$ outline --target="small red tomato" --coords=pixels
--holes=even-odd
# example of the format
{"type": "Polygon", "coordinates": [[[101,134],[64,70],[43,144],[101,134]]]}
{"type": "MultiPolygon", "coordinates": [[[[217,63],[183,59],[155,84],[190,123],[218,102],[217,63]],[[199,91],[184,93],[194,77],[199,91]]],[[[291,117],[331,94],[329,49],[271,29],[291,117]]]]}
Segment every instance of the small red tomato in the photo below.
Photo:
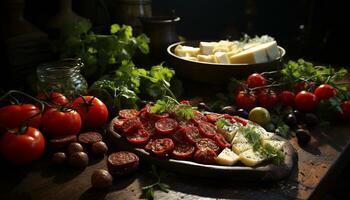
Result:
{"type": "Polygon", "coordinates": [[[281,105],[289,106],[293,106],[294,104],[294,102],[295,96],[293,92],[286,90],[281,92],[280,92],[277,97],[279,103],[283,104],[281,105]]]}
{"type": "Polygon", "coordinates": [[[336,94],[336,89],[332,86],[327,84],[323,84],[319,86],[318,86],[314,92],[314,93],[318,98],[320,100],[324,99],[325,100],[335,96],[336,94]]]}
{"type": "Polygon", "coordinates": [[[263,90],[259,93],[258,98],[258,102],[260,106],[265,108],[267,109],[271,109],[277,102],[277,96],[275,92],[271,90],[263,90]]]}
{"type": "Polygon", "coordinates": [[[257,101],[256,97],[253,93],[249,94],[244,91],[242,91],[237,94],[235,101],[236,99],[236,104],[238,108],[242,108],[248,110],[249,110],[256,106],[257,101]]]}
{"type": "Polygon", "coordinates": [[[19,165],[28,164],[35,160],[39,159],[39,157],[43,154],[45,146],[45,141],[43,136],[40,131],[35,128],[31,127],[27,127],[23,133],[19,133],[17,129],[12,129],[7,131],[1,138],[0,142],[1,152],[5,158],[14,164],[19,165]]]}
{"type": "Polygon", "coordinates": [[[100,100],[96,97],[92,96],[83,96],[75,99],[73,103],[73,108],[75,108],[80,115],[82,120],[82,127],[85,129],[94,129],[102,127],[107,121],[108,117],[108,110],[105,104],[100,100]]]}
{"type": "Polygon", "coordinates": [[[37,95],[37,98],[46,102],[52,105],[64,105],[68,103],[69,103],[69,101],[62,93],[56,92],[52,92],[48,94],[44,93],[41,93],[37,95]]]}
{"type": "Polygon", "coordinates": [[[341,116],[341,118],[347,121],[350,121],[350,100],[346,100],[342,102],[340,106],[342,111],[341,116]]]}
{"type": "Polygon", "coordinates": [[[314,110],[317,106],[318,104],[318,100],[316,95],[310,92],[304,91],[302,91],[298,93],[295,98],[295,104],[297,109],[305,112],[314,110]]]}
{"type": "Polygon", "coordinates": [[[256,87],[265,86],[267,83],[266,79],[260,74],[258,73],[254,73],[250,75],[247,79],[247,84],[249,88],[253,88],[256,87]]]}

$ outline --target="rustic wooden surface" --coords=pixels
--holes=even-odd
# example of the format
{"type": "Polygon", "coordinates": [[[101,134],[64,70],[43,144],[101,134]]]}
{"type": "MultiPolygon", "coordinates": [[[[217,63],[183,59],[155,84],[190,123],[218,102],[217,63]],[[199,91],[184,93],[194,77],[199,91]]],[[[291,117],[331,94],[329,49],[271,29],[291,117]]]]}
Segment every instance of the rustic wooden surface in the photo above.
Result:
{"type": "MultiPolygon", "coordinates": [[[[276,182],[252,182],[230,181],[219,179],[209,179],[194,177],[166,171],[167,175],[163,181],[171,186],[169,194],[159,191],[155,192],[155,199],[233,199],[237,198],[242,199],[307,199],[315,190],[319,196],[328,191],[322,186],[322,191],[318,191],[318,186],[321,180],[326,174],[331,176],[339,170],[338,161],[347,144],[350,140],[350,126],[342,122],[342,124],[333,124],[327,128],[317,127],[312,131],[312,139],[309,145],[304,148],[300,148],[294,137],[290,140],[297,152],[297,161],[291,175],[286,179],[276,182]]],[[[100,159],[92,159],[89,166],[84,170],[74,170],[68,167],[56,167],[51,165],[49,161],[51,155],[45,155],[41,160],[28,167],[13,167],[1,162],[2,169],[0,173],[0,199],[19,199],[51,200],[62,199],[66,200],[75,199],[128,199],[138,199],[142,198],[142,187],[152,183],[155,179],[149,173],[149,165],[145,163],[141,163],[141,169],[136,173],[129,177],[116,179],[113,185],[107,189],[99,190],[91,188],[90,180],[92,172],[96,169],[102,168],[106,168],[106,158],[100,159]]]]}

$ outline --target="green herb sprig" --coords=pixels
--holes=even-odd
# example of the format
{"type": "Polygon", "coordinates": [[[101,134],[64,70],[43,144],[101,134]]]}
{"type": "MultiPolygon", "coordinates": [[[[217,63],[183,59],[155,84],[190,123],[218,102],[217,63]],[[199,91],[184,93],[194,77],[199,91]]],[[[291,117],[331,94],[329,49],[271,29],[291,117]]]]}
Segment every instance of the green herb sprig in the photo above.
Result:
{"type": "Polygon", "coordinates": [[[150,185],[143,187],[142,190],[145,196],[145,198],[150,200],[154,199],[154,193],[156,189],[158,189],[164,192],[168,193],[169,191],[170,186],[166,184],[161,182],[161,179],[166,175],[163,173],[158,173],[156,168],[155,165],[152,165],[151,170],[151,174],[158,179],[157,180],[155,183],[154,183],[150,185]]]}
{"type": "Polygon", "coordinates": [[[190,105],[184,104],[179,103],[177,100],[169,96],[164,96],[163,98],[159,100],[152,106],[150,111],[153,113],[155,113],[159,114],[167,112],[168,113],[175,113],[176,117],[180,120],[188,120],[193,118],[194,116],[194,111],[192,107],[190,105]]]}

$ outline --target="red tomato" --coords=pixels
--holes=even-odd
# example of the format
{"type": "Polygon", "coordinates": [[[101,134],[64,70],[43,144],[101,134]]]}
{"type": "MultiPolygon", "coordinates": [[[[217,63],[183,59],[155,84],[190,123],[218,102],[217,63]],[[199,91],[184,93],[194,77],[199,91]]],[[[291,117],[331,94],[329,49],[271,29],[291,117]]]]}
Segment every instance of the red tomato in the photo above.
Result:
{"type": "Polygon", "coordinates": [[[197,127],[192,126],[188,126],[188,127],[182,129],[182,131],[185,137],[189,143],[194,144],[202,138],[197,127]]]}
{"type": "Polygon", "coordinates": [[[129,142],[133,144],[144,144],[148,141],[150,137],[150,133],[144,129],[137,129],[139,130],[126,134],[126,138],[128,141],[129,142]]]}
{"type": "Polygon", "coordinates": [[[159,119],[155,124],[155,127],[158,133],[165,134],[169,134],[173,132],[177,129],[178,125],[177,121],[175,119],[169,118],[161,118],[163,119],[159,119]]]}
{"type": "Polygon", "coordinates": [[[191,120],[192,122],[198,125],[200,123],[204,121],[208,121],[207,120],[206,116],[199,111],[197,110],[193,110],[194,116],[191,120]]]}
{"type": "Polygon", "coordinates": [[[291,108],[294,104],[294,102],[295,96],[293,92],[286,90],[281,92],[280,92],[277,97],[278,101],[279,102],[283,105],[287,106],[291,106],[291,108]]]}
{"type": "Polygon", "coordinates": [[[119,117],[127,119],[128,118],[132,118],[138,116],[139,113],[140,112],[135,109],[122,109],[124,110],[120,110],[118,113],[119,117]]]}
{"type": "Polygon", "coordinates": [[[73,106],[77,111],[80,115],[82,120],[82,127],[85,129],[94,129],[102,127],[107,121],[108,117],[108,111],[106,105],[100,100],[96,97],[90,96],[85,96],[76,98],[73,104],[73,106]]]}
{"type": "Polygon", "coordinates": [[[304,91],[302,91],[298,93],[295,98],[295,104],[297,109],[305,112],[314,110],[317,106],[318,104],[318,100],[316,95],[310,92],[304,91]]]}
{"type": "Polygon", "coordinates": [[[341,117],[343,119],[347,121],[350,121],[350,100],[345,100],[347,101],[343,101],[340,106],[342,110],[341,117]]]}
{"type": "Polygon", "coordinates": [[[43,154],[45,146],[45,141],[43,136],[40,131],[32,127],[28,127],[23,134],[17,134],[18,129],[12,129],[6,132],[1,138],[0,142],[1,152],[6,159],[12,163],[17,165],[28,164],[35,160],[39,159],[39,157],[43,154]]]}
{"type": "Polygon", "coordinates": [[[277,96],[275,92],[271,90],[263,90],[259,93],[258,98],[258,102],[260,106],[265,108],[267,109],[271,109],[277,102],[277,96]]]}
{"type": "MultiPolygon", "coordinates": [[[[7,129],[11,129],[18,128],[27,120],[31,117],[41,112],[40,111],[36,106],[35,106],[31,104],[24,104],[20,105],[8,105],[0,108],[0,129],[5,129],[0,131],[3,132],[7,129]]],[[[30,120],[28,126],[39,128],[41,124],[42,118],[41,113],[30,120]]]]}
{"type": "Polygon", "coordinates": [[[177,143],[179,144],[175,144],[175,146],[172,152],[172,157],[179,159],[187,159],[191,158],[195,150],[195,147],[192,145],[188,143],[177,143]]]}
{"type": "Polygon", "coordinates": [[[213,150],[217,153],[219,152],[220,148],[217,143],[213,140],[209,138],[203,138],[199,140],[196,144],[197,149],[201,150],[204,149],[208,148],[213,150]]]}
{"type": "Polygon", "coordinates": [[[216,162],[215,160],[217,156],[216,152],[214,150],[206,148],[207,149],[200,149],[195,152],[194,156],[194,160],[199,163],[208,164],[215,164],[216,162]]]}
{"type": "Polygon", "coordinates": [[[156,139],[152,142],[151,146],[151,150],[155,155],[162,156],[166,156],[173,151],[174,147],[174,145],[173,141],[169,138],[163,138],[161,139],[156,139]]]}
{"type": "Polygon", "coordinates": [[[119,130],[120,128],[121,130],[122,126],[126,120],[127,119],[123,119],[119,118],[115,120],[114,121],[114,125],[113,123],[114,128],[119,130]]]}
{"type": "Polygon", "coordinates": [[[315,89],[314,93],[318,98],[320,100],[324,99],[325,100],[335,96],[336,94],[336,89],[332,86],[327,84],[323,84],[319,86],[315,89]]]}
{"type": "Polygon", "coordinates": [[[206,122],[202,122],[198,124],[198,128],[200,133],[203,137],[207,137],[212,138],[216,133],[215,126],[213,124],[206,122]]]}
{"type": "Polygon", "coordinates": [[[298,93],[305,90],[305,91],[309,91],[313,92],[316,87],[316,84],[313,82],[307,82],[303,81],[298,83],[297,83],[294,88],[296,93],[298,93]]]}
{"type": "Polygon", "coordinates": [[[71,110],[66,110],[62,111],[56,108],[52,108],[50,109],[44,113],[43,118],[43,129],[44,133],[53,138],[61,137],[65,136],[74,135],[78,134],[81,128],[81,118],[78,112],[75,111],[70,109],[71,110]]]}
{"type": "Polygon", "coordinates": [[[265,86],[267,82],[266,80],[261,74],[257,73],[254,73],[250,75],[247,79],[247,83],[249,88],[259,87],[261,86],[265,86]]]}
{"type": "Polygon", "coordinates": [[[235,121],[240,123],[245,126],[246,125],[248,124],[248,120],[240,117],[238,116],[232,116],[232,119],[235,120],[235,121]]]}
{"type": "Polygon", "coordinates": [[[219,114],[214,113],[210,113],[205,115],[207,119],[207,121],[211,123],[215,123],[219,118],[221,115],[219,114]]]}
{"type": "Polygon", "coordinates": [[[37,98],[46,102],[52,105],[64,105],[68,103],[69,103],[69,101],[62,93],[56,92],[52,92],[48,94],[44,93],[41,93],[37,95],[37,98]]]}
{"type": "Polygon", "coordinates": [[[213,138],[214,141],[219,145],[221,149],[223,149],[227,147],[231,147],[231,144],[227,142],[225,138],[220,134],[216,134],[213,138]]]}
{"type": "Polygon", "coordinates": [[[182,143],[187,142],[187,138],[186,140],[184,133],[184,131],[182,128],[178,130],[173,134],[171,136],[174,142],[174,143],[178,144],[176,143],[182,143]]]}
{"type": "Polygon", "coordinates": [[[248,95],[245,91],[240,91],[236,97],[236,103],[237,107],[242,108],[248,110],[249,110],[256,106],[257,101],[256,97],[253,93],[249,94],[248,95]]]}
{"type": "Polygon", "coordinates": [[[135,118],[130,118],[125,120],[124,123],[123,123],[121,128],[123,133],[129,133],[135,131],[140,128],[142,127],[142,123],[138,117],[133,117],[135,118]]]}

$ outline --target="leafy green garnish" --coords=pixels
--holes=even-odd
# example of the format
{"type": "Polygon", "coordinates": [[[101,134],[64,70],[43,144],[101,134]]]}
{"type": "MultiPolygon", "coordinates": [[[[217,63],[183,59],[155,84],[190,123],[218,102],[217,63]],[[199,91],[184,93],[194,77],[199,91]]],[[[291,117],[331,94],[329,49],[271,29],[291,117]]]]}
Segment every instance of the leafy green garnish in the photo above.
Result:
{"type": "Polygon", "coordinates": [[[157,188],[158,189],[164,192],[168,193],[169,191],[170,186],[166,184],[161,182],[161,178],[162,178],[166,175],[163,173],[158,173],[156,168],[155,165],[152,165],[152,167],[151,174],[158,179],[157,180],[155,183],[154,183],[150,185],[143,187],[142,190],[145,196],[145,198],[150,200],[154,199],[154,192],[157,188]]]}
{"type": "Polygon", "coordinates": [[[194,116],[194,111],[190,105],[184,104],[180,104],[177,100],[173,98],[168,96],[164,96],[163,99],[157,100],[157,101],[151,108],[151,113],[155,113],[160,114],[167,112],[168,113],[175,113],[176,117],[180,120],[188,120],[193,118],[194,116]]]}

